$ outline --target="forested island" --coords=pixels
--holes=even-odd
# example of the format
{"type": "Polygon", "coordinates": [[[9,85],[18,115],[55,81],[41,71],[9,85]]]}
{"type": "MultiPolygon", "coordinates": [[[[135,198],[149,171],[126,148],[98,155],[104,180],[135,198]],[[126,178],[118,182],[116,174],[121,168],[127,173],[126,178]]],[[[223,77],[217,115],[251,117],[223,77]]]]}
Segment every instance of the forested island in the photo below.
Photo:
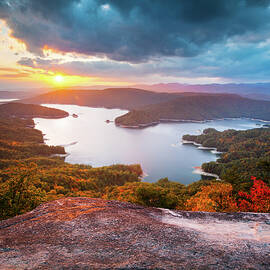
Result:
{"type": "MultiPolygon", "coordinates": [[[[13,111],[11,115],[1,116],[0,121],[0,215],[3,219],[27,212],[41,203],[65,197],[90,197],[124,201],[149,206],[183,210],[221,212],[243,211],[270,212],[269,191],[269,129],[256,129],[235,137],[234,146],[241,154],[243,146],[249,150],[253,149],[254,155],[250,157],[243,153],[244,159],[238,159],[232,162],[240,162],[242,167],[247,171],[246,175],[239,167],[233,173],[228,174],[230,168],[220,182],[212,179],[198,181],[186,186],[180,183],[170,181],[166,178],[158,180],[154,183],[141,182],[142,169],[140,165],[116,165],[94,168],[90,165],[70,164],[64,161],[64,157],[58,157],[53,154],[65,154],[64,147],[45,145],[41,132],[33,128],[34,123],[32,119],[25,119],[14,117],[13,111]],[[252,149],[248,142],[244,143],[238,137],[248,138],[248,133],[254,141],[252,149]],[[258,192],[257,186],[263,191],[259,197],[249,198],[251,192],[258,192]],[[242,162],[246,162],[247,159],[249,164],[246,168],[242,166],[242,162]],[[251,175],[262,179],[249,179],[251,175]]],[[[220,133],[213,130],[207,130],[204,136],[209,136],[220,133]]],[[[219,150],[227,150],[225,143],[222,148],[218,146],[219,150]]],[[[239,133],[236,131],[227,131],[230,135],[239,133]]],[[[198,140],[193,137],[184,137],[187,139],[198,140]]],[[[216,146],[216,144],[204,143],[206,145],[216,146]]],[[[231,140],[227,139],[228,146],[231,140]]],[[[203,165],[204,170],[208,165],[203,165]]]]}

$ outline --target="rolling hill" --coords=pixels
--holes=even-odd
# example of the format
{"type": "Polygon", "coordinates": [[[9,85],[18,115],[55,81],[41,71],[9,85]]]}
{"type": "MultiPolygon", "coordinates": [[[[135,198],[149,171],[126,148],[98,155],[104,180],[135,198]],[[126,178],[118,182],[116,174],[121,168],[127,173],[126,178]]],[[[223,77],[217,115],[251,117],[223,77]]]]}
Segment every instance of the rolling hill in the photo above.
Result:
{"type": "Polygon", "coordinates": [[[41,104],[71,104],[83,106],[98,107],[115,108],[126,109],[131,110],[143,106],[151,104],[156,104],[173,99],[182,94],[157,93],[149,91],[137,89],[127,88],[111,88],[103,90],[61,90],[40,95],[32,98],[26,99],[19,101],[24,103],[41,104]]]}
{"type": "Polygon", "coordinates": [[[244,98],[237,95],[227,94],[210,94],[206,95],[198,94],[191,96],[183,96],[163,103],[146,106],[137,110],[133,110],[126,114],[115,119],[116,125],[137,127],[150,125],[162,121],[200,121],[217,119],[222,118],[238,118],[242,117],[251,118],[255,118],[270,121],[270,101],[261,101],[244,98]]]}

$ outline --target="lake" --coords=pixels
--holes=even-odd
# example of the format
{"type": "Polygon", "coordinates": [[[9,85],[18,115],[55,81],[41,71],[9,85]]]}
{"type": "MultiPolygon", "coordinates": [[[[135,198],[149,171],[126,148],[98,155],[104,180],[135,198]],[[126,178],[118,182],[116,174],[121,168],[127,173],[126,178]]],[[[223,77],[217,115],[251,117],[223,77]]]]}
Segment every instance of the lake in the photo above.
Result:
{"type": "Polygon", "coordinates": [[[116,127],[114,123],[106,123],[105,120],[112,120],[128,111],[117,109],[93,108],[74,105],[62,105],[42,104],[48,107],[65,110],[71,114],[78,114],[78,119],[71,116],[61,119],[47,119],[35,118],[36,128],[42,131],[45,135],[46,143],[50,145],[63,145],[69,154],[65,161],[72,163],[88,164],[95,167],[115,164],[119,163],[124,164],[131,164],[140,163],[146,175],[143,181],[150,182],[156,182],[159,178],[167,177],[171,180],[187,184],[201,179],[200,175],[194,173],[194,166],[200,166],[203,162],[215,161],[218,156],[207,150],[200,150],[196,147],[192,145],[181,145],[182,134],[200,134],[204,128],[215,128],[221,131],[227,129],[234,129],[243,130],[257,127],[262,125],[262,122],[245,119],[227,120],[219,120],[203,123],[164,123],[143,129],[128,129],[116,127]]]}

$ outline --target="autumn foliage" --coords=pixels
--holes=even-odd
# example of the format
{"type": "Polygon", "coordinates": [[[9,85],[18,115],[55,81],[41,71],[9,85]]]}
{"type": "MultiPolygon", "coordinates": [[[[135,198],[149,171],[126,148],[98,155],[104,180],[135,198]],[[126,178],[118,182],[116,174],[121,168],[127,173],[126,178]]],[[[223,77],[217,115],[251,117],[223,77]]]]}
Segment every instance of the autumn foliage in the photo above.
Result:
{"type": "Polygon", "coordinates": [[[240,191],[235,197],[233,194],[233,188],[231,184],[227,183],[214,183],[207,186],[203,186],[200,191],[193,196],[187,200],[186,205],[187,210],[194,211],[222,212],[266,212],[264,213],[270,212],[270,189],[264,181],[260,180],[259,181],[256,177],[252,177],[253,185],[249,193],[244,192],[240,191]]]}
{"type": "Polygon", "coordinates": [[[232,185],[227,183],[214,183],[207,186],[203,186],[199,192],[198,192],[188,200],[187,199],[186,206],[187,210],[193,211],[197,211],[220,212],[230,212],[237,211],[237,205],[232,195],[232,185]]]}
{"type": "Polygon", "coordinates": [[[262,180],[255,178],[257,177],[252,177],[253,183],[253,187],[251,188],[250,193],[240,192],[238,193],[240,198],[238,203],[239,209],[240,211],[253,212],[270,212],[270,188],[262,180]]]}

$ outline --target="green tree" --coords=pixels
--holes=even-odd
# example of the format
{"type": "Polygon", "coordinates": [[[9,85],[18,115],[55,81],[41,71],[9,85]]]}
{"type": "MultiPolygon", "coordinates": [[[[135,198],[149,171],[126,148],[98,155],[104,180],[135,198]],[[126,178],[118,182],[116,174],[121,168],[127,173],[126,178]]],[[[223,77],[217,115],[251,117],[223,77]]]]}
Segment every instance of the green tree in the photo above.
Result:
{"type": "Polygon", "coordinates": [[[45,200],[45,193],[39,186],[39,180],[37,176],[37,169],[36,165],[32,165],[29,169],[23,166],[13,167],[9,168],[6,172],[8,179],[5,180],[0,187],[0,218],[2,219],[10,217],[24,213],[31,210],[37,206],[45,200]]]}

